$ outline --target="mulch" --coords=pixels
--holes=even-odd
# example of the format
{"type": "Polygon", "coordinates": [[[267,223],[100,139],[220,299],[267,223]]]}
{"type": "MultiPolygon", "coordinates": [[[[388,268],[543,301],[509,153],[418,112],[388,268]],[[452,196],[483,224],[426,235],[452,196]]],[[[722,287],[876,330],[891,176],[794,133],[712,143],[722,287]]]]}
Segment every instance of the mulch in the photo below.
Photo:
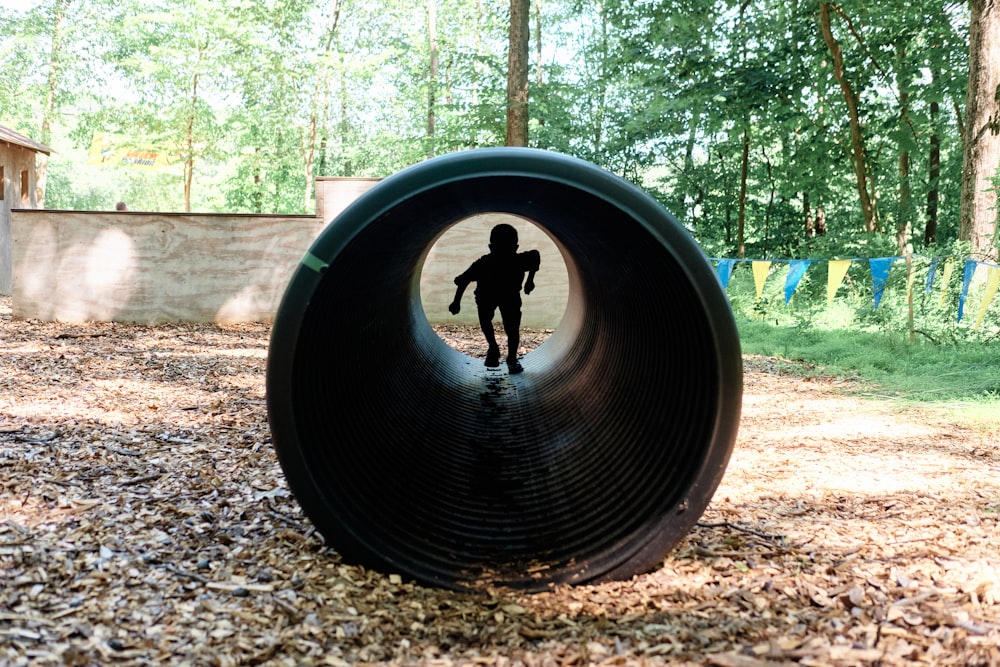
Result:
{"type": "MultiPolygon", "coordinates": [[[[461,593],[422,587],[400,576],[343,564],[304,518],[287,487],[269,440],[263,391],[269,326],[62,324],[12,320],[8,298],[0,310],[0,665],[539,665],[714,665],[719,667],[891,665],[1000,665],[1000,435],[959,424],[945,412],[856,397],[848,380],[801,375],[790,362],[747,356],[744,419],[736,449],[722,485],[700,523],[657,570],[628,581],[527,594],[498,590],[461,593]]],[[[473,354],[481,347],[478,332],[450,326],[441,337],[473,354]]],[[[538,345],[548,332],[527,332],[525,349],[538,345]]]]}

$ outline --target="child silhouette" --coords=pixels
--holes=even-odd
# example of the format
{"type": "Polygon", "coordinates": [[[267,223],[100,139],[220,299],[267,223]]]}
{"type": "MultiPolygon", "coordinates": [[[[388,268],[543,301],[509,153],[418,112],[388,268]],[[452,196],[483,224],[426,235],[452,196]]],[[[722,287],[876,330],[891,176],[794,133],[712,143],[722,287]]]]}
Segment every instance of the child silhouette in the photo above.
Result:
{"type": "Polygon", "coordinates": [[[489,247],[490,253],[479,258],[464,272],[453,280],[457,287],[454,299],[448,308],[452,314],[459,314],[462,296],[469,283],[476,282],[475,297],[480,325],[488,346],[485,365],[492,368],[500,365],[500,353],[493,327],[493,318],[498,307],[508,342],[507,366],[510,373],[520,373],[523,369],[517,357],[521,316],[521,289],[523,284],[525,294],[530,294],[534,288],[533,278],[540,266],[540,253],[536,250],[518,253],[518,235],[515,228],[507,224],[498,224],[491,230],[489,247]]]}

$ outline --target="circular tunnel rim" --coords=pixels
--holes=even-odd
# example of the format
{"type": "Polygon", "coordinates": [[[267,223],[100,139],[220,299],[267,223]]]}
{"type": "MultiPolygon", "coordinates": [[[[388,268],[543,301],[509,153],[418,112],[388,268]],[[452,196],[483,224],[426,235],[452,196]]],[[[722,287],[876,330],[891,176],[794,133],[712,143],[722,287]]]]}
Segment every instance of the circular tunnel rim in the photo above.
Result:
{"type": "MultiPolygon", "coordinates": [[[[742,393],[742,364],[739,341],[729,304],[707,259],[687,232],[662,206],[639,188],[585,161],[549,151],[518,148],[496,148],[465,151],[422,162],[382,181],[346,208],[317,238],[292,276],[274,321],[268,359],[267,402],[274,447],[291,486],[292,479],[311,478],[313,487],[299,483],[292,490],[308,516],[313,517],[325,506],[302,450],[302,442],[289,401],[294,380],[291,376],[301,324],[326,267],[332,264],[353,238],[379,217],[413,197],[443,185],[473,179],[512,175],[558,183],[603,199],[644,228],[675,257],[704,307],[713,336],[718,393],[716,417],[700,466],[670,522],[660,521],[661,533],[648,535],[627,560],[602,572],[581,574],[580,582],[618,579],[655,566],[664,557],[663,540],[676,542],[692,529],[721,481],[737,434],[742,393]]],[[[380,570],[406,572],[434,584],[456,587],[456,583],[410,572],[407,564],[377,553],[369,553],[380,570]]],[[[544,221],[530,219],[545,231],[544,221]]],[[[476,209],[468,215],[493,211],[476,209]]]]}

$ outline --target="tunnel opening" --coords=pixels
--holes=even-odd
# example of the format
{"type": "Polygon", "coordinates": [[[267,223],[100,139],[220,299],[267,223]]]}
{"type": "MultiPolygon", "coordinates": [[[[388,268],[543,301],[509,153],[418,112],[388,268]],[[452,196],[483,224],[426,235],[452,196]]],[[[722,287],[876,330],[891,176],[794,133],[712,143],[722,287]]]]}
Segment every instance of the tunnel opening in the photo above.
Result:
{"type": "MultiPolygon", "coordinates": [[[[463,298],[461,312],[455,316],[447,309],[455,294],[454,278],[466,270],[472,262],[489,251],[488,242],[491,229],[498,224],[512,225],[518,233],[519,251],[538,250],[541,257],[540,268],[535,278],[536,288],[530,295],[522,293],[522,344],[520,352],[522,356],[545,342],[556,329],[565,314],[569,285],[566,267],[562,252],[546,231],[531,220],[499,212],[487,212],[463,219],[450,226],[435,239],[420,267],[420,297],[424,315],[439,337],[449,346],[474,358],[482,360],[486,352],[486,343],[480,332],[474,294],[475,284],[470,285],[463,298]]],[[[494,332],[502,350],[508,349],[499,311],[494,314],[494,332]]]]}
{"type": "Polygon", "coordinates": [[[311,249],[288,290],[276,319],[268,365],[268,404],[275,446],[293,492],[319,531],[349,561],[409,575],[425,583],[461,588],[498,584],[537,591],[551,585],[627,577],[656,565],[696,522],[721,479],[737,432],[742,375],[738,339],[728,306],[708,262],[681,226],[642,192],[589,164],[538,150],[492,149],[437,158],[386,180],[348,208],[311,249]],[[565,262],[569,301],[552,338],[525,359],[522,375],[498,373],[447,346],[428,324],[421,297],[420,269],[435,240],[456,222],[484,212],[501,212],[533,221],[553,239],[565,262]]]}

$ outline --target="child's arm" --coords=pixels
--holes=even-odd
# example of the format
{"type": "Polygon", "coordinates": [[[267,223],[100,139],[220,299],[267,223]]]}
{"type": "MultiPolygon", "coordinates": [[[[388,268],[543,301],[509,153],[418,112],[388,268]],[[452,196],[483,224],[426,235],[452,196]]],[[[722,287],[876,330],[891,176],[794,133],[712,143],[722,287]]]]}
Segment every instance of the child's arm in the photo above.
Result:
{"type": "Polygon", "coordinates": [[[458,314],[460,311],[460,302],[468,283],[461,283],[457,277],[455,280],[457,287],[453,301],[449,306],[449,311],[453,314],[458,314]]]}
{"type": "Polygon", "coordinates": [[[467,271],[455,278],[454,281],[457,287],[453,301],[449,306],[449,311],[453,314],[457,314],[460,312],[461,300],[465,290],[471,281],[471,279],[468,275],[470,271],[467,271]]]}
{"type": "Polygon", "coordinates": [[[526,266],[528,273],[524,286],[524,293],[529,294],[533,291],[535,287],[533,279],[540,266],[540,253],[536,250],[532,250],[524,253],[526,266]]]}

